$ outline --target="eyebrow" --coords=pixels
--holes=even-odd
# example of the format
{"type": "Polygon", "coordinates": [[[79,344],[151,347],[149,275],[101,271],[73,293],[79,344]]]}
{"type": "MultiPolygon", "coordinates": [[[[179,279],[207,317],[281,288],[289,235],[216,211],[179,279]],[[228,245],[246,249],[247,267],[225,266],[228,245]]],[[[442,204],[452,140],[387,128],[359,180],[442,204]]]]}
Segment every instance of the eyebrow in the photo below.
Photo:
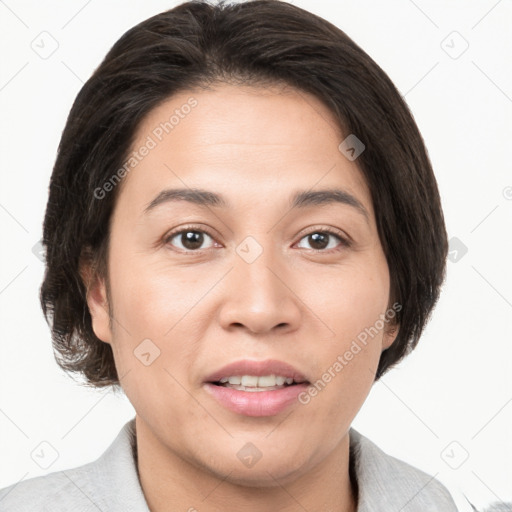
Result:
{"type": "MultiPolygon", "coordinates": [[[[162,191],[148,204],[144,210],[144,215],[153,210],[158,206],[169,202],[184,201],[203,207],[231,208],[229,202],[221,195],[207,190],[194,188],[183,188],[179,189],[166,189],[162,191]]],[[[290,200],[290,209],[304,208],[312,206],[323,206],[334,203],[340,203],[350,206],[354,208],[365,217],[368,222],[369,215],[367,210],[358,199],[346,191],[334,188],[313,191],[300,191],[295,193],[290,200]]]]}

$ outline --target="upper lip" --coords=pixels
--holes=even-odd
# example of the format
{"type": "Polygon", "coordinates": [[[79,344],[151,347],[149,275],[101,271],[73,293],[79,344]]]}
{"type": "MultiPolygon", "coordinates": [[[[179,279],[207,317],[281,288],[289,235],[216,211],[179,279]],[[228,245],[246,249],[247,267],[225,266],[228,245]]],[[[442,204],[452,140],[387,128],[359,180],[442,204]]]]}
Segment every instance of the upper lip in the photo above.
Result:
{"type": "Polygon", "coordinates": [[[225,377],[249,375],[254,376],[262,376],[271,375],[282,376],[286,378],[293,378],[295,382],[308,382],[304,375],[291,365],[282,361],[269,359],[264,361],[248,360],[239,360],[226,365],[209,375],[204,382],[216,382],[225,377]]]}

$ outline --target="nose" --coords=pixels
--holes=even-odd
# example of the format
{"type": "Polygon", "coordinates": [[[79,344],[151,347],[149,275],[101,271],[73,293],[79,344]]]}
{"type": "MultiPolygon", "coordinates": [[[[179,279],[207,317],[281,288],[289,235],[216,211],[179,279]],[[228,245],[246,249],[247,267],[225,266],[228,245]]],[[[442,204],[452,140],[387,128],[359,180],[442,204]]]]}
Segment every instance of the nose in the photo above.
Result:
{"type": "MultiPolygon", "coordinates": [[[[301,318],[301,309],[305,307],[293,292],[294,286],[292,273],[284,260],[279,261],[272,250],[265,248],[253,262],[241,250],[234,255],[233,268],[226,276],[223,291],[222,303],[219,318],[222,326],[226,331],[244,328],[252,334],[262,334],[269,333],[273,330],[281,334],[298,329],[301,318]]],[[[254,246],[249,249],[254,251],[254,246]]]]}

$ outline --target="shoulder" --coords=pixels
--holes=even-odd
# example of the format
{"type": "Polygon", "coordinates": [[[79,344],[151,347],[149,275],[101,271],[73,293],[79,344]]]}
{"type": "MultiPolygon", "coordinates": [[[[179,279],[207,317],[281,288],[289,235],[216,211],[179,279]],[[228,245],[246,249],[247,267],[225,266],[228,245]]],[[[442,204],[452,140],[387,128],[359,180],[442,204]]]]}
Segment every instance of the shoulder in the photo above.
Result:
{"type": "Polygon", "coordinates": [[[71,510],[90,511],[99,509],[89,497],[90,494],[93,499],[97,499],[97,492],[91,488],[91,474],[95,469],[96,461],[79,467],[78,467],[28,479],[11,485],[0,490],[0,509],[4,512],[33,512],[38,511],[43,512],[71,510]]]}
{"type": "Polygon", "coordinates": [[[353,429],[350,429],[350,441],[351,457],[353,461],[355,474],[359,489],[359,505],[358,512],[375,512],[383,510],[400,510],[404,512],[427,512],[432,511],[457,512],[457,508],[448,490],[432,476],[398,459],[387,454],[371,441],[353,429]]]}
{"type": "Polygon", "coordinates": [[[5,512],[67,512],[71,511],[86,512],[110,511],[115,512],[149,512],[139,481],[136,463],[136,447],[135,424],[133,419],[126,423],[106,451],[97,460],[74,468],[58,471],[18,482],[0,490],[0,511],[5,512]]]}

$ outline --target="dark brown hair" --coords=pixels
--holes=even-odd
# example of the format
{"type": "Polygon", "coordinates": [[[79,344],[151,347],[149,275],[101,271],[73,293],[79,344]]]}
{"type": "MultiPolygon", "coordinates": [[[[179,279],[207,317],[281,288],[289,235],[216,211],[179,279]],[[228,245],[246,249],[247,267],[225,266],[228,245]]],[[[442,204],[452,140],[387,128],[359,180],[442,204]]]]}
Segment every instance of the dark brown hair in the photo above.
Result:
{"type": "Polygon", "coordinates": [[[95,337],[86,300],[86,288],[79,272],[80,264],[88,260],[108,282],[107,266],[110,219],[121,185],[99,198],[97,191],[123,166],[141,120],[155,107],[176,93],[220,82],[231,82],[245,85],[286,84],[319,98],[332,112],[345,136],[353,133],[367,146],[357,160],[371,193],[379,235],[388,263],[391,281],[391,303],[397,302],[403,307],[395,316],[400,331],[392,346],[382,353],[376,379],[415,347],[437,300],[444,277],[447,251],[447,239],[438,189],[424,143],[408,107],[384,71],[341,30],[325,20],[296,6],[277,0],[255,0],[234,4],[191,1],[155,16],[130,29],[118,40],[79,93],[72,107],[63,133],[51,179],[42,239],[46,250],[46,270],[40,296],[43,311],[52,331],[53,345],[57,361],[63,369],[83,375],[88,386],[119,385],[111,347],[95,337]]]}

